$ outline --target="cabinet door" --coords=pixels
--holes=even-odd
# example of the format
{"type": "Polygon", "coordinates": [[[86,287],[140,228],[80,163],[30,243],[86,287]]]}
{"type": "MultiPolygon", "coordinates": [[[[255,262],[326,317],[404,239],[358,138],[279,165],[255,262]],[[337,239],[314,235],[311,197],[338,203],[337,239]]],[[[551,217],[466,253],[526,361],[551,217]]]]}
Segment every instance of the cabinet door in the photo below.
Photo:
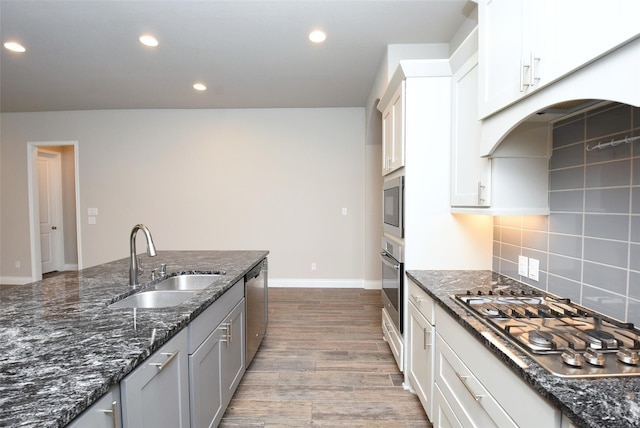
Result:
{"type": "Polygon", "coordinates": [[[477,101],[478,67],[477,56],[473,55],[454,75],[452,81],[452,133],[451,206],[482,207],[491,206],[491,159],[480,157],[480,123],[477,112],[477,101]]]}
{"type": "Polygon", "coordinates": [[[245,300],[243,299],[228,316],[224,323],[226,333],[223,344],[221,346],[221,370],[222,384],[223,406],[226,407],[230,401],[245,371],[245,300]]]}
{"type": "Polygon", "coordinates": [[[433,389],[434,391],[434,414],[432,419],[434,428],[457,428],[463,426],[457,418],[453,410],[444,397],[437,384],[435,384],[433,389]]]}
{"type": "Polygon", "coordinates": [[[152,355],[121,382],[122,407],[123,423],[125,427],[149,427],[186,428],[190,426],[189,409],[188,364],[187,347],[187,333],[184,329],[152,355]]]}
{"type": "Polygon", "coordinates": [[[118,384],[110,389],[108,393],[86,410],[69,424],[67,428],[113,428],[122,426],[121,419],[120,402],[120,390],[118,384]]]}
{"type": "Polygon", "coordinates": [[[223,324],[215,330],[211,334],[189,358],[190,392],[191,418],[194,427],[209,427],[216,426],[223,414],[221,373],[220,369],[221,349],[224,345],[222,341],[226,335],[226,329],[223,324]]]}
{"type": "Polygon", "coordinates": [[[408,374],[411,384],[419,398],[429,418],[433,420],[433,373],[434,331],[432,327],[414,305],[412,302],[409,302],[409,322],[408,335],[409,339],[408,374]]]}
{"type": "Polygon", "coordinates": [[[403,81],[397,89],[392,98],[388,106],[383,112],[383,175],[389,174],[405,165],[404,123],[404,90],[405,84],[403,81]]]}
{"type": "Polygon", "coordinates": [[[479,73],[480,84],[479,99],[479,112],[481,118],[486,117],[519,97],[521,84],[524,77],[520,74],[522,70],[522,4],[520,0],[484,0],[479,3],[479,57],[482,67],[479,73]]]}

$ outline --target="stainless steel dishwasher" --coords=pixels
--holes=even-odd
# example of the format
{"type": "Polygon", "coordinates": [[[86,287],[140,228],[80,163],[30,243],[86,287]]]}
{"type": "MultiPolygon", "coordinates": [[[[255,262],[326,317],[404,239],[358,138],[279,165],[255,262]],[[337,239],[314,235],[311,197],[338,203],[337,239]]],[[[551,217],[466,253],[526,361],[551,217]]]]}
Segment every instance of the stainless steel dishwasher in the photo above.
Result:
{"type": "Polygon", "coordinates": [[[246,368],[249,366],[266,334],[268,318],[268,281],[267,260],[266,258],[245,275],[246,316],[246,335],[247,341],[245,359],[246,368]]]}

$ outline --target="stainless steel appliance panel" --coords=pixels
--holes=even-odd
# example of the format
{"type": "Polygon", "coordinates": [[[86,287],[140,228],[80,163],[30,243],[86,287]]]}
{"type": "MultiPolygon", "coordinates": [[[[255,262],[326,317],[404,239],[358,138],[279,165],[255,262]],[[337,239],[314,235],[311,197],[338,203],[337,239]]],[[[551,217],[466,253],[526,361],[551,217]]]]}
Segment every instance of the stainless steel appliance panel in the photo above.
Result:
{"type": "Polygon", "coordinates": [[[267,259],[265,259],[251,270],[245,277],[246,315],[246,330],[247,342],[245,358],[245,364],[248,367],[253,359],[262,341],[266,335],[268,320],[268,278],[267,259]]]}
{"type": "Polygon", "coordinates": [[[400,238],[404,238],[404,175],[396,178],[385,181],[383,185],[382,209],[383,213],[383,228],[385,232],[400,238]]]}
{"type": "Polygon", "coordinates": [[[403,334],[403,279],[404,275],[403,254],[403,246],[386,238],[382,238],[382,249],[381,253],[382,271],[382,301],[398,332],[403,334]]]}

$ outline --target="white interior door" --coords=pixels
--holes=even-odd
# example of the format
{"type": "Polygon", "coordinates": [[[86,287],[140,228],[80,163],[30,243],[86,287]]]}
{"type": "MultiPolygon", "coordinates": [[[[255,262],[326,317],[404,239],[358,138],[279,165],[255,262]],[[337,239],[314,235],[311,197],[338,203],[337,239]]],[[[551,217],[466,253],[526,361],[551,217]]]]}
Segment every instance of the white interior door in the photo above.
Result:
{"type": "Polygon", "coordinates": [[[38,180],[41,260],[43,274],[49,272],[62,270],[64,262],[64,251],[62,227],[62,191],[61,168],[61,154],[50,151],[38,150],[38,180]]]}

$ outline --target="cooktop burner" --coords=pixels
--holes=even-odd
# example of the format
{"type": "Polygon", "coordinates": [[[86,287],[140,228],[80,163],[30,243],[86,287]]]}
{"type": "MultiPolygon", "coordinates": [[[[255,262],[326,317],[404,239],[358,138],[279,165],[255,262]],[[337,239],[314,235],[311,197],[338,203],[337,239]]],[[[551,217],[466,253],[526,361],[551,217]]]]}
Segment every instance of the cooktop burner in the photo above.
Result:
{"type": "Polygon", "coordinates": [[[469,293],[452,296],[455,300],[505,338],[518,346],[543,367],[554,374],[565,377],[585,377],[636,376],[640,375],[640,330],[636,329],[633,324],[620,322],[593,312],[566,299],[557,298],[549,295],[522,291],[518,293],[469,293]]]}

